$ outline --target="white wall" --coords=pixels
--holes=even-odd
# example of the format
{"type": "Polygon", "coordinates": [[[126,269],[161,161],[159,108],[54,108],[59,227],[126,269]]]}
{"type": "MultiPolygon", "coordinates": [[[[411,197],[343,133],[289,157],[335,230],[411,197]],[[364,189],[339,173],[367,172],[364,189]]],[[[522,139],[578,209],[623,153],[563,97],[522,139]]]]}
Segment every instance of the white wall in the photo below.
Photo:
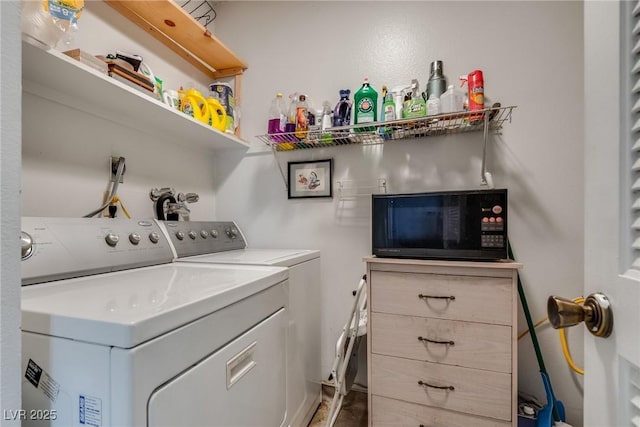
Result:
{"type": "MultiPolygon", "coordinates": [[[[0,54],[2,58],[0,65],[0,231],[0,408],[7,411],[11,410],[16,411],[21,408],[20,389],[21,385],[20,320],[20,276],[18,247],[20,208],[19,201],[20,179],[20,123],[21,111],[20,104],[16,102],[20,95],[20,64],[21,60],[19,40],[19,2],[0,2],[0,54]]],[[[2,426],[20,426],[20,421],[7,419],[3,416],[0,422],[2,426]]]]}
{"type": "MultiPolygon", "coordinates": [[[[378,90],[383,83],[390,87],[418,78],[424,89],[431,60],[443,59],[445,76],[451,80],[476,68],[484,71],[486,96],[493,102],[518,106],[502,135],[491,138],[489,166],[497,186],[509,188],[510,234],[518,260],[523,263],[522,277],[534,321],[546,316],[546,301],[550,293],[572,298],[581,295],[583,279],[583,33],[582,2],[223,2],[217,4],[216,35],[250,65],[243,78],[243,135],[255,143],[250,155],[226,154],[216,159],[216,218],[237,220],[254,246],[319,248],[322,252],[322,302],[322,313],[323,372],[328,375],[335,345],[351,303],[351,291],[364,271],[362,257],[370,254],[370,204],[366,198],[351,202],[341,201],[336,194],[331,200],[288,200],[278,164],[286,171],[287,161],[333,158],[335,163],[334,180],[359,180],[373,184],[377,178],[387,178],[390,192],[412,192],[456,188],[476,188],[479,184],[481,133],[386,144],[372,147],[337,147],[278,154],[276,158],[252,136],[265,133],[268,107],[276,92],[291,93],[303,90],[316,104],[328,99],[334,106],[340,88],[358,89],[365,75],[378,90]]],[[[544,325],[537,333],[556,394],[566,405],[570,424],[582,425],[582,379],[572,373],[563,359],[557,332],[544,325]]],[[[545,398],[530,338],[526,337],[519,344],[519,388],[545,398]]],[[[569,345],[577,365],[582,366],[582,331],[570,331],[569,345]]],[[[519,329],[527,329],[522,314],[519,329]]]]}
{"type": "MultiPolygon", "coordinates": [[[[101,206],[104,191],[109,190],[110,156],[124,156],[126,160],[126,173],[117,193],[133,217],[154,217],[153,205],[149,197],[150,188],[173,187],[178,192],[197,192],[201,201],[187,206],[192,210],[191,219],[209,219],[213,214],[215,203],[212,152],[201,146],[186,150],[184,144],[176,144],[168,138],[152,136],[144,130],[118,126],[87,111],[82,111],[23,92],[24,119],[23,123],[22,176],[23,181],[22,206],[24,216],[82,216],[101,206]]],[[[57,47],[60,51],[79,48],[93,55],[115,53],[116,49],[141,55],[158,77],[162,78],[165,88],[189,87],[193,85],[205,93],[210,79],[103,2],[89,1],[78,23],[79,30],[69,45],[60,42],[57,47]]]]}

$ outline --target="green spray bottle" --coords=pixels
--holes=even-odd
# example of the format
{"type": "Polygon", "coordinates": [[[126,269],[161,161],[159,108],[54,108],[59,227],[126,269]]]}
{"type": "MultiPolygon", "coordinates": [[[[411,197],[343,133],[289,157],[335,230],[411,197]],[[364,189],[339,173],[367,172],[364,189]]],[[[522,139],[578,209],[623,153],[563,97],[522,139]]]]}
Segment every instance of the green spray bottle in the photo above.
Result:
{"type": "MultiPolygon", "coordinates": [[[[362,86],[354,95],[354,124],[372,123],[377,121],[377,110],[378,94],[370,85],[367,77],[365,77],[362,86]]],[[[374,131],[375,127],[362,127],[353,129],[357,132],[374,131]]]]}
{"type": "MultiPolygon", "coordinates": [[[[381,116],[380,121],[385,122],[392,121],[396,119],[396,106],[392,94],[387,91],[387,86],[383,84],[382,89],[382,97],[383,101],[381,111],[381,116]]],[[[384,139],[390,139],[392,131],[392,126],[383,126],[379,128],[379,132],[384,139]]]]}

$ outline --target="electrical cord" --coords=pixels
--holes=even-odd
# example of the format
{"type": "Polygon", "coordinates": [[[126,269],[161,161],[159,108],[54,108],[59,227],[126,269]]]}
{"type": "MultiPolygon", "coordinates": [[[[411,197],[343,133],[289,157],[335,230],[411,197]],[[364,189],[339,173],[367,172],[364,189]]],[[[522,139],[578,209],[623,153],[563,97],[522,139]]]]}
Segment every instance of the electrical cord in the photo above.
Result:
{"type": "Polygon", "coordinates": [[[115,203],[119,203],[120,207],[127,218],[131,219],[131,216],[125,207],[122,201],[119,196],[114,196],[111,201],[114,205],[115,207],[115,203]]]}
{"type": "Polygon", "coordinates": [[[125,161],[124,157],[119,157],[117,169],[116,173],[109,195],[106,199],[106,203],[105,203],[99,208],[83,216],[85,218],[90,218],[96,216],[110,205],[113,198],[117,196],[117,190],[119,185],[120,179],[124,171],[125,161]]]}
{"type": "MultiPolygon", "coordinates": [[[[566,335],[564,328],[560,328],[558,331],[564,356],[567,363],[571,369],[575,372],[580,375],[584,375],[584,370],[578,367],[573,360],[569,350],[566,335]]],[[[549,320],[547,316],[543,318],[534,324],[534,328],[536,328],[544,323],[549,320]]],[[[574,299],[573,298],[573,302],[579,304],[584,302],[584,297],[581,296],[574,299]]],[[[519,340],[529,333],[528,329],[518,334],[518,340],[519,340]]]]}

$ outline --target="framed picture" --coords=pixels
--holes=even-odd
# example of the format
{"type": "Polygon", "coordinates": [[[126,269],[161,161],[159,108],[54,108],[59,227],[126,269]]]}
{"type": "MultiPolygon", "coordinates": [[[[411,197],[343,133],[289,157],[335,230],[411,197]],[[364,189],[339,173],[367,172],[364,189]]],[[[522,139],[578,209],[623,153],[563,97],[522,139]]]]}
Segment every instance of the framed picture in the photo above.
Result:
{"type": "Polygon", "coordinates": [[[333,159],[324,159],[326,160],[295,162],[288,162],[288,198],[305,198],[332,197],[332,179],[333,159]]]}

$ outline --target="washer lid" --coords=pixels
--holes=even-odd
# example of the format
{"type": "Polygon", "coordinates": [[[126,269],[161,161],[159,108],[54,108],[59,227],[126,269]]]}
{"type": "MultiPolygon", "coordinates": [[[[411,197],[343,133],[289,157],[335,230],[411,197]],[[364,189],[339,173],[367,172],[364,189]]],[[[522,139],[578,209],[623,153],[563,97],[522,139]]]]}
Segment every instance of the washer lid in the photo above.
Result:
{"type": "Polygon", "coordinates": [[[248,249],[234,250],[194,256],[183,258],[179,258],[178,261],[205,263],[217,263],[238,264],[259,265],[280,266],[289,267],[321,256],[318,250],[281,249],[260,249],[250,248],[248,249]]]}
{"type": "Polygon", "coordinates": [[[174,263],[103,274],[22,287],[22,330],[26,331],[123,348],[130,348],[250,296],[288,279],[288,269],[276,267],[186,264],[174,263]]]}

